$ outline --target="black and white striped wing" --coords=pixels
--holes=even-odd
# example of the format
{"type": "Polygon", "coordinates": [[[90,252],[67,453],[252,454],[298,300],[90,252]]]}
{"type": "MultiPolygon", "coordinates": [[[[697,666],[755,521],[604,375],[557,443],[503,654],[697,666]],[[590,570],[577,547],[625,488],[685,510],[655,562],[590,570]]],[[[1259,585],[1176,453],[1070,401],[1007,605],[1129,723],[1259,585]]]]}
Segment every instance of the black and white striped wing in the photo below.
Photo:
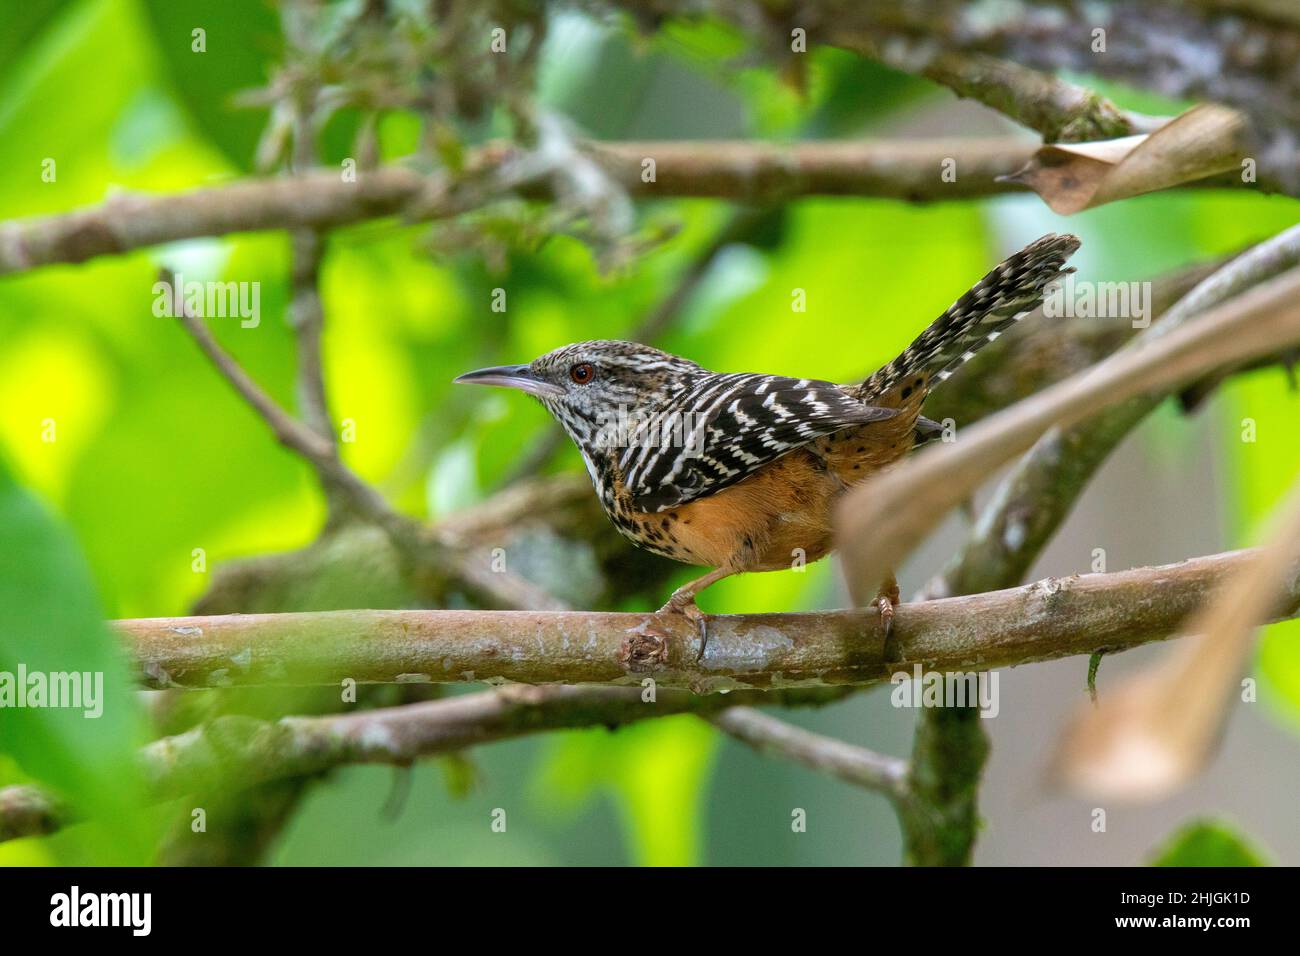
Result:
{"type": "Polygon", "coordinates": [[[680,439],[669,443],[660,442],[654,447],[644,442],[628,446],[621,455],[620,468],[634,507],[642,511],[659,512],[681,505],[739,482],[762,466],[811,441],[848,427],[893,417],[897,410],[869,406],[830,382],[755,374],[711,375],[673,403],[682,413],[665,431],[680,439]]]}

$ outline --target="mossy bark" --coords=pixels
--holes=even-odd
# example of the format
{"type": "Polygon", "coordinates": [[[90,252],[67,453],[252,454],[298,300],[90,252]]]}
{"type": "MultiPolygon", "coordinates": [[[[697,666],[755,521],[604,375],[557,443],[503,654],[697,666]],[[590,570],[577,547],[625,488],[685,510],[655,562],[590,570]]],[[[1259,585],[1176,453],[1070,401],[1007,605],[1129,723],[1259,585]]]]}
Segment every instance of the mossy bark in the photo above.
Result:
{"type": "Polygon", "coordinates": [[[977,707],[939,707],[923,709],[917,728],[909,777],[909,796],[900,803],[899,816],[904,838],[904,859],[909,865],[932,866],[964,866],[970,864],[980,823],[978,812],[978,789],[990,746],[977,707]]]}

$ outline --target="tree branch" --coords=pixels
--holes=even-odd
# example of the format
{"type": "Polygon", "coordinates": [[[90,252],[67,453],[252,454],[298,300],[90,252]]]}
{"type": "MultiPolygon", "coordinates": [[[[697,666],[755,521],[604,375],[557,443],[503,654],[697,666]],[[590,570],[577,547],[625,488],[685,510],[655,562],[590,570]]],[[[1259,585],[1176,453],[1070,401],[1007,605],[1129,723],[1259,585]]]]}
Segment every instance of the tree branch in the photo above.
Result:
{"type": "Polygon", "coordinates": [[[883,794],[896,803],[907,798],[907,763],[903,760],[887,756],[832,738],[805,730],[749,707],[733,707],[709,718],[716,727],[760,752],[779,756],[814,770],[829,774],[854,785],[883,794]]]}
{"type": "Polygon", "coordinates": [[[889,48],[892,41],[910,49],[924,69],[946,57],[990,55],[1033,69],[1093,73],[1176,97],[1216,101],[1236,108],[1251,118],[1259,165],[1293,195],[1300,189],[1300,166],[1294,150],[1295,131],[1300,127],[1300,65],[1294,53],[1300,45],[1300,26],[1240,3],[1204,3],[1201,10],[1181,0],[1014,0],[989,17],[977,6],[956,0],[887,0],[854,6],[848,15],[839,5],[810,4],[811,8],[839,14],[825,24],[840,45],[850,45],[856,40],[889,48]],[[1205,56],[1195,51],[1217,50],[1213,69],[1207,69],[1205,56]],[[1093,48],[1098,29],[1106,40],[1104,47],[1093,48]]]}
{"type": "Polygon", "coordinates": [[[899,822],[903,831],[905,860],[913,865],[934,866],[964,866],[970,863],[979,826],[977,797],[979,783],[990,746],[977,707],[945,707],[923,708],[918,724],[906,785],[908,798],[899,804],[899,822]]]}
{"type": "Polygon", "coordinates": [[[292,294],[289,306],[289,321],[296,334],[298,349],[298,371],[297,382],[298,400],[302,416],[307,425],[333,447],[336,441],[324,383],[321,343],[324,323],[323,309],[318,284],[325,239],[319,231],[309,229],[295,231],[293,238],[292,294]]]}
{"type": "MultiPolygon", "coordinates": [[[[430,702],[318,717],[290,717],[270,722],[239,716],[224,716],[192,730],[150,743],[140,753],[144,778],[154,799],[168,799],[195,791],[229,792],[274,781],[310,777],[342,766],[368,763],[405,766],[422,757],[453,752],[472,746],[554,730],[605,725],[611,728],[636,721],[685,713],[705,715],[743,704],[821,705],[843,698],[852,688],[816,688],[775,691],[746,691],[702,697],[680,690],[659,687],[652,695],[640,687],[582,687],[517,685],[430,702]]],[[[41,791],[30,787],[0,788],[0,841],[52,832],[69,821],[69,811],[41,791]]]]}
{"type": "MultiPolygon", "coordinates": [[[[435,683],[502,680],[525,683],[628,683],[652,675],[660,686],[688,686],[700,694],[724,689],[880,683],[899,668],[919,663],[936,670],[986,669],[1091,652],[1100,647],[1123,649],[1174,635],[1184,617],[1223,574],[1243,561],[1247,552],[1232,552],[1161,567],[1045,580],[1021,588],[905,605],[898,608],[887,658],[876,613],[868,609],[791,614],[709,616],[709,653],[697,664],[695,628],[687,621],[629,613],[421,610],[371,610],[142,619],[119,622],[146,685],[196,687],[244,684],[430,681],[435,683]]],[[[1293,616],[1300,605],[1300,581],[1292,578],[1284,616],[1293,616]]]]}
{"type": "Polygon", "coordinates": [[[1100,97],[1048,75],[1068,71],[1095,74],[1174,97],[1212,101],[1232,106],[1250,118],[1261,175],[1293,195],[1300,193],[1300,164],[1293,145],[1300,122],[1300,27],[1293,14],[1278,14],[1285,4],[1261,0],[1013,0],[990,7],[961,0],[880,0],[852,5],[826,0],[770,5],[750,0],[700,5],[673,0],[634,2],[614,2],[642,19],[713,12],[763,39],[771,49],[789,50],[791,28],[804,28],[809,40],[855,50],[903,71],[927,77],[981,101],[1053,140],[1107,139],[1151,130],[1152,118],[1126,113],[1100,97]],[[1205,50],[1215,50],[1214,68],[1206,68],[1205,50]]]}
{"type": "Polygon", "coordinates": [[[38,788],[24,785],[15,785],[0,788],[0,842],[24,837],[45,835],[59,830],[68,818],[68,811],[60,802],[38,788]]]}
{"type": "Polygon", "coordinates": [[[418,533],[415,523],[393,511],[375,489],[354,473],[338,458],[336,446],[332,440],[295,419],[267,394],[219,344],[202,319],[189,310],[171,272],[163,269],[161,277],[173,290],[173,302],[175,315],[216,369],[267,424],[279,443],[302,456],[311,464],[326,485],[345,495],[357,513],[393,534],[397,540],[409,545],[418,533]]]}
{"type": "Polygon", "coordinates": [[[831,32],[840,45],[904,71],[916,73],[953,90],[960,97],[974,99],[1041,134],[1045,143],[1074,142],[1109,139],[1152,131],[1167,121],[1168,117],[1153,117],[1124,110],[1098,94],[1059,78],[1016,63],[981,54],[927,53],[922,44],[876,43],[874,38],[857,31],[831,32]]]}
{"type": "MultiPolygon", "coordinates": [[[[457,190],[446,173],[424,174],[403,166],[394,165],[359,173],[355,182],[345,182],[336,170],[319,170],[288,177],[249,179],[184,192],[152,196],[127,193],[78,211],[0,223],[0,276],[60,263],[76,263],[185,239],[264,230],[322,230],[385,217],[411,215],[418,199],[420,219],[452,216],[484,200],[483,195],[457,190]]],[[[592,143],[586,145],[605,170],[635,198],[710,197],[765,204],[813,195],[872,196],[924,202],[974,198],[1024,189],[996,178],[1021,168],[1034,153],[1034,145],[1018,138],[956,139],[940,140],[809,142],[786,145],[757,142],[696,142],[592,143]],[[939,174],[944,159],[959,160],[957,180],[945,183],[939,174]],[[655,159],[655,182],[642,181],[643,160],[655,159]]],[[[500,143],[470,155],[467,176],[498,167],[518,152],[500,143]]],[[[547,198],[545,182],[520,183],[518,191],[531,198],[547,198]]]]}
{"type": "MultiPolygon", "coordinates": [[[[295,333],[298,357],[297,391],[300,414],[306,425],[335,447],[336,441],[324,380],[321,347],[324,318],[319,286],[319,274],[326,238],[319,229],[303,228],[292,232],[291,299],[289,305],[289,322],[295,333]]],[[[305,174],[318,165],[318,78],[312,70],[297,69],[298,80],[287,93],[282,104],[291,112],[293,147],[289,169],[296,174],[305,174]]],[[[313,3],[290,0],[281,7],[282,28],[288,42],[290,63],[298,65],[319,55],[312,40],[319,31],[319,10],[313,3]]],[[[331,506],[335,505],[336,491],[327,485],[331,506]]]]}

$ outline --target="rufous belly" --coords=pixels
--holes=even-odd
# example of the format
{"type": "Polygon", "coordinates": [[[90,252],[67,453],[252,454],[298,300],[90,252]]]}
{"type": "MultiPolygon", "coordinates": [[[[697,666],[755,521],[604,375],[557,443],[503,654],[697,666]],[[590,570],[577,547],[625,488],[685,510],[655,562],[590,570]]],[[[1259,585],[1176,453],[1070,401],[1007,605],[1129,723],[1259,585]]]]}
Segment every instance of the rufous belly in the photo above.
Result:
{"type": "Polygon", "coordinates": [[[661,513],[630,512],[626,515],[633,528],[623,531],[645,548],[685,563],[741,571],[781,570],[822,558],[833,549],[832,511],[836,500],[845,490],[901,457],[911,448],[915,411],[909,408],[899,418],[846,430],[813,442],[782,457],[728,488],[661,513]]]}

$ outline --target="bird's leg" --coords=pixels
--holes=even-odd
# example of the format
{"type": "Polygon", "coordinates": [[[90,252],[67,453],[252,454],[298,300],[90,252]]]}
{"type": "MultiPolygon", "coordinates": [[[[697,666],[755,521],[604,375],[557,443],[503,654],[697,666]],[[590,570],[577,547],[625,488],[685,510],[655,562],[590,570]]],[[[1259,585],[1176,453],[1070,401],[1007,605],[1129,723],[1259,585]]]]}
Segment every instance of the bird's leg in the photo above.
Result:
{"type": "Polygon", "coordinates": [[[720,580],[735,573],[732,569],[718,568],[684,585],[676,590],[658,613],[681,613],[695,624],[700,636],[700,648],[696,660],[702,660],[707,644],[707,623],[705,617],[696,604],[695,599],[699,592],[720,580]]]}
{"type": "Polygon", "coordinates": [[[894,573],[890,572],[882,582],[877,596],[872,605],[878,608],[884,637],[888,638],[891,632],[894,615],[894,607],[900,603],[900,591],[894,573]]]}

